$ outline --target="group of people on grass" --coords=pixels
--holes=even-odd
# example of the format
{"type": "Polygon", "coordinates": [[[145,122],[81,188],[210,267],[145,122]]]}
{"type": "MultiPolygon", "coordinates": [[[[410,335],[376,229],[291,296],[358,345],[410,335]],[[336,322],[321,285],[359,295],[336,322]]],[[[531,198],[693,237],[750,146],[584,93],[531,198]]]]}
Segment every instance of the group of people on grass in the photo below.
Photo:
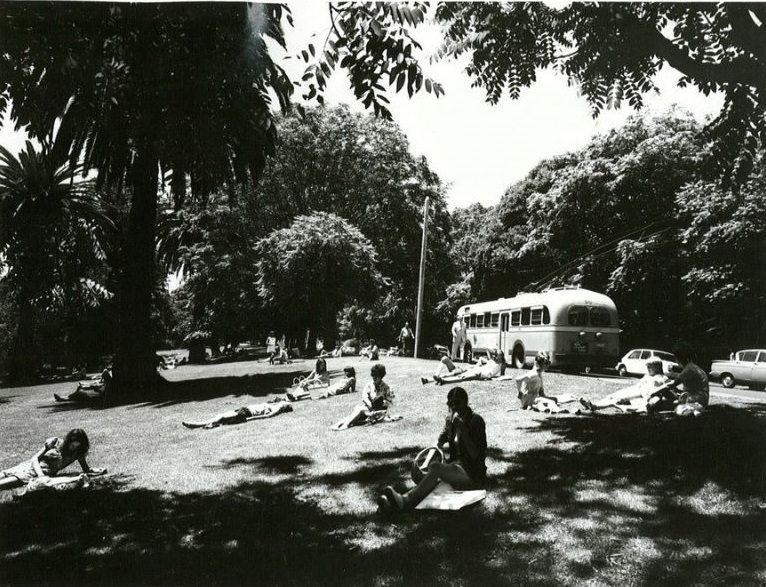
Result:
{"type": "MultiPolygon", "coordinates": [[[[380,512],[392,512],[415,508],[442,480],[458,491],[485,485],[487,440],[484,420],[469,407],[467,391],[462,387],[452,387],[447,394],[448,415],[437,439],[437,447],[448,447],[447,462],[432,462],[424,473],[414,469],[415,487],[402,494],[389,485],[377,499],[380,512]]],[[[622,411],[650,413],[671,410],[680,416],[699,416],[707,407],[709,400],[709,384],[705,372],[693,362],[690,350],[686,345],[680,345],[673,351],[684,368],[674,380],[663,375],[661,361],[654,359],[647,362],[647,375],[633,385],[594,402],[580,397],[580,404],[590,412],[614,406],[622,411]]],[[[353,367],[347,366],[341,379],[331,386],[326,361],[320,357],[310,375],[296,382],[295,393],[275,402],[250,404],[200,421],[182,422],[186,428],[208,428],[266,418],[293,411],[291,402],[306,398],[312,389],[323,389],[319,399],[355,392],[356,374],[353,367]]],[[[28,484],[35,479],[50,479],[72,462],[78,461],[85,475],[100,475],[107,471],[90,467],[85,459],[89,449],[88,437],[82,429],[74,429],[63,438],[50,438],[31,459],[0,473],[0,489],[28,484]]],[[[371,380],[363,389],[361,403],[354,407],[349,415],[332,426],[333,430],[342,430],[355,425],[377,422],[389,418],[388,411],[395,395],[384,379],[387,369],[380,362],[371,367],[371,380]]],[[[545,395],[543,375],[551,363],[548,353],[541,352],[535,357],[533,370],[514,378],[521,408],[560,412],[558,397],[545,395]]],[[[505,362],[501,352],[495,351],[478,365],[462,370],[445,354],[432,378],[439,384],[477,379],[504,379],[505,362]]],[[[431,380],[422,378],[424,384],[431,380]]]]}

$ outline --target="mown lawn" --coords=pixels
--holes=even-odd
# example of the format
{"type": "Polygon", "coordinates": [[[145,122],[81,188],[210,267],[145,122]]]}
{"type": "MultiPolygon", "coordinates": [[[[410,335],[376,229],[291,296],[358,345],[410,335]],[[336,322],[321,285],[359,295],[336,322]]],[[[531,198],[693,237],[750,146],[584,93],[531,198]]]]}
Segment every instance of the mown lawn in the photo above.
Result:
{"type": "MultiPolygon", "coordinates": [[[[506,409],[518,406],[510,382],[468,383],[470,403],[486,419],[490,448],[488,467],[494,482],[484,503],[457,513],[415,512],[388,519],[376,515],[375,498],[384,485],[405,483],[404,465],[422,448],[433,444],[443,421],[447,387],[421,386],[418,377],[432,371],[434,362],[387,357],[388,381],[397,394],[394,412],[405,417],[399,422],[334,432],[328,428],[359,401],[349,396],[295,404],[295,411],[272,419],[209,430],[186,430],[180,423],[278,394],[309,362],[277,367],[251,362],[185,367],[163,373],[173,384],[155,401],[101,408],[55,404],[51,394],[72,391],[72,383],[0,390],[0,469],[29,457],[47,437],[83,426],[92,440],[91,465],[108,467],[110,474],[97,489],[14,498],[7,490],[0,498],[0,584],[186,585],[190,584],[335,585],[688,585],[762,585],[766,583],[766,514],[758,506],[766,496],[766,403],[714,400],[709,412],[700,419],[679,420],[632,415],[550,416],[506,409]]],[[[626,382],[547,373],[547,392],[600,397],[626,382]]],[[[360,387],[369,381],[369,363],[337,358],[328,364],[335,371],[348,362],[358,368],[360,387]]]]}

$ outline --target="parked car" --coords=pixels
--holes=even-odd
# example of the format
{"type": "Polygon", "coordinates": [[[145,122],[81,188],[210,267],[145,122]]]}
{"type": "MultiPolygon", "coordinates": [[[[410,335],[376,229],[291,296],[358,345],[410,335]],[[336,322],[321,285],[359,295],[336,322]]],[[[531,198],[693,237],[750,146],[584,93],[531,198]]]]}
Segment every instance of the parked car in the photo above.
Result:
{"type": "Polygon", "coordinates": [[[624,355],[615,368],[619,376],[638,375],[643,375],[647,374],[646,361],[653,357],[659,358],[662,362],[664,374],[667,374],[680,371],[680,366],[676,357],[671,353],[665,351],[650,349],[633,349],[624,355]]]}
{"type": "Polygon", "coordinates": [[[766,349],[749,349],[739,351],[734,355],[734,359],[713,361],[711,368],[710,377],[719,380],[724,387],[733,388],[737,383],[750,385],[752,387],[762,387],[766,385],[766,349]]]}

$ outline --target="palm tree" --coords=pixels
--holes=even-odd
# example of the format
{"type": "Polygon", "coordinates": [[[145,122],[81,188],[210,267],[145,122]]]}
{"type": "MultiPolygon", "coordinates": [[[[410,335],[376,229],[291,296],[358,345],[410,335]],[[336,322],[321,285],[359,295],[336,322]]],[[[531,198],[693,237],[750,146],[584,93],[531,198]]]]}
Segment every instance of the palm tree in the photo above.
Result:
{"type": "Polygon", "coordinates": [[[10,283],[18,309],[18,326],[11,353],[11,380],[27,381],[33,378],[37,362],[34,337],[36,316],[41,312],[73,306],[77,301],[95,305],[112,294],[94,278],[91,270],[106,260],[108,240],[116,228],[95,193],[93,182],[82,180],[83,167],[56,160],[46,143],[39,151],[29,141],[17,157],[0,145],[0,254],[6,269],[3,279],[10,283]]]}
{"type": "Polygon", "coordinates": [[[150,387],[156,378],[151,337],[150,307],[153,289],[158,191],[167,180],[178,208],[189,198],[203,199],[221,183],[257,179],[274,144],[276,133],[271,110],[272,95],[277,97],[281,107],[286,109],[293,87],[283,70],[270,59],[266,38],[285,46],[280,21],[288,12],[284,5],[221,3],[96,4],[54,3],[14,3],[3,6],[4,19],[0,19],[0,108],[5,107],[4,96],[11,97],[11,117],[35,136],[47,136],[60,120],[56,142],[73,161],[82,159],[98,172],[97,182],[130,191],[131,203],[123,244],[121,285],[118,294],[120,318],[115,377],[116,386],[133,391],[150,387]]]}

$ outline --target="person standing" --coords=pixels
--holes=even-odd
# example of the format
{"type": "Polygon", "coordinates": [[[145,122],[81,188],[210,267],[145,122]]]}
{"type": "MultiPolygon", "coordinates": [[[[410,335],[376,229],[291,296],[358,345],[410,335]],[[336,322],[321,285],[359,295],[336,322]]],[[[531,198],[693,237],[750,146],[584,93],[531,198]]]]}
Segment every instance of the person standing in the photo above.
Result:
{"type": "Polygon", "coordinates": [[[404,326],[400,332],[399,339],[403,352],[403,356],[409,356],[412,348],[414,339],[414,335],[412,330],[409,325],[409,322],[405,322],[404,326]]]}
{"type": "Polygon", "coordinates": [[[458,360],[461,356],[459,355],[462,339],[462,321],[457,317],[451,327],[452,341],[452,347],[451,358],[454,360],[458,360]]]}

